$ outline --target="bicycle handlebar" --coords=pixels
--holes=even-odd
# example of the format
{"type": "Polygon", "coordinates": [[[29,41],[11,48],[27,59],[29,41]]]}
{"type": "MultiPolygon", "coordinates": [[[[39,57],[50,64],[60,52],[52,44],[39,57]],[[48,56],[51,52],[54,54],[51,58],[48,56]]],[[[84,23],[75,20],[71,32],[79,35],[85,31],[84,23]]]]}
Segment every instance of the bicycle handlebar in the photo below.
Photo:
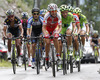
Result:
{"type": "Polygon", "coordinates": [[[4,46],[5,44],[5,40],[12,40],[21,39],[21,37],[17,37],[7,38],[4,37],[4,46]]]}

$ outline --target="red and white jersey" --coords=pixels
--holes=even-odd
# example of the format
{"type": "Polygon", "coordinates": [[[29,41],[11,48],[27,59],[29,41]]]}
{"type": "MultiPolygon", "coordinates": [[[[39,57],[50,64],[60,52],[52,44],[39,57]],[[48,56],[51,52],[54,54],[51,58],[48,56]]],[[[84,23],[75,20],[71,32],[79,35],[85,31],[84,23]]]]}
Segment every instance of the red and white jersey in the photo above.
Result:
{"type": "Polygon", "coordinates": [[[57,26],[57,25],[61,25],[62,23],[61,19],[61,15],[57,12],[57,17],[53,18],[50,14],[51,13],[47,12],[44,17],[43,25],[46,25],[46,29],[49,31],[54,31],[57,26]]]}
{"type": "Polygon", "coordinates": [[[77,14],[73,13],[74,19],[77,25],[77,23],[81,23],[79,21],[79,16],[77,14]]]}

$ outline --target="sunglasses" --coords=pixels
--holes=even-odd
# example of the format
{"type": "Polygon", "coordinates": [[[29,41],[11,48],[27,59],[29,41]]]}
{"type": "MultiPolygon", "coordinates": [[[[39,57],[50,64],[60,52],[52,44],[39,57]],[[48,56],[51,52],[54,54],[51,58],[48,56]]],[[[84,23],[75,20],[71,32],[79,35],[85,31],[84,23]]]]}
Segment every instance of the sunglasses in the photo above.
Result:
{"type": "Polygon", "coordinates": [[[33,13],[33,15],[39,15],[39,13],[33,13]]]}
{"type": "Polygon", "coordinates": [[[14,15],[10,15],[10,16],[7,17],[10,18],[14,17],[14,15]]]}
{"type": "Polygon", "coordinates": [[[22,17],[22,19],[29,19],[26,17],[22,17]]]}

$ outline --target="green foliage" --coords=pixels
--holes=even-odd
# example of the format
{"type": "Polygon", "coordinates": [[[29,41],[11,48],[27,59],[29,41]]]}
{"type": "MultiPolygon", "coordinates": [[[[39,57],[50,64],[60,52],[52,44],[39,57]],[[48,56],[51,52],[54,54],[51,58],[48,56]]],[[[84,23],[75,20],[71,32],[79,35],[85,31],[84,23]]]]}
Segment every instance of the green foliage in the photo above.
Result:
{"type": "MultiPolygon", "coordinates": [[[[27,5],[30,3],[23,1],[25,0],[17,0],[16,3],[18,8],[21,8],[23,11],[30,12],[30,9],[32,9],[32,6],[27,5]]],[[[32,4],[32,1],[31,2],[32,4]]]]}
{"type": "Polygon", "coordinates": [[[85,14],[89,22],[90,21],[94,21],[95,23],[94,29],[98,30],[99,32],[100,30],[99,26],[100,24],[100,18],[99,20],[100,16],[99,18],[100,13],[99,10],[100,8],[98,7],[100,3],[98,1],[100,0],[85,0],[85,1],[84,5],[81,5],[80,7],[82,10],[82,14],[83,12],[84,16],[85,14]]]}
{"type": "Polygon", "coordinates": [[[2,60],[2,63],[0,60],[0,67],[11,67],[12,65],[10,64],[12,63],[4,60],[2,60]]]}
{"type": "Polygon", "coordinates": [[[9,4],[10,3],[14,1],[13,0],[7,0],[9,4]]]}

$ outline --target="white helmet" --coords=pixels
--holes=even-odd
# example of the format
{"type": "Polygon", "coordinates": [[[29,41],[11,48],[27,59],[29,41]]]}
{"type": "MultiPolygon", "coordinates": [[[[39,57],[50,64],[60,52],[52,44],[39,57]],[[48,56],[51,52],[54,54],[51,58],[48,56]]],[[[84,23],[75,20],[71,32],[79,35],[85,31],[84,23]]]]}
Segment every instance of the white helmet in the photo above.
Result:
{"type": "Polygon", "coordinates": [[[26,12],[22,12],[21,14],[22,18],[28,18],[28,13],[26,12]]]}
{"type": "Polygon", "coordinates": [[[53,11],[58,9],[58,6],[56,4],[52,3],[50,5],[49,3],[47,10],[49,11],[53,11]]]}

